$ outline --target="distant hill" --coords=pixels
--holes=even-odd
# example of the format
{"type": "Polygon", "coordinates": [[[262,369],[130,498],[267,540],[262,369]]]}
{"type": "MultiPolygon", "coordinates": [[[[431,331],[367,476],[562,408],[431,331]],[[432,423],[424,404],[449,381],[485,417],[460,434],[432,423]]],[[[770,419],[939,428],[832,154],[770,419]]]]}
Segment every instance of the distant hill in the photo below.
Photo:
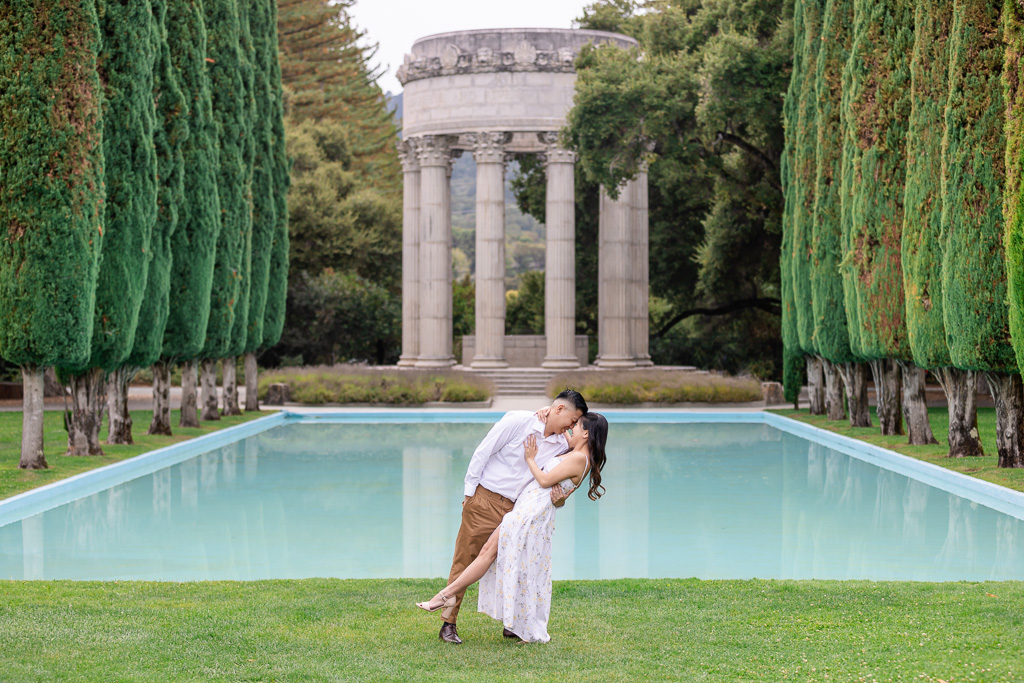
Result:
{"type": "MultiPolygon", "coordinates": [[[[518,164],[513,162],[508,165],[505,185],[506,219],[506,289],[517,289],[520,274],[529,270],[543,270],[545,249],[545,226],[519,210],[510,188],[510,180],[518,171],[518,164]]],[[[452,227],[454,248],[453,261],[454,276],[458,278],[475,271],[475,206],[476,166],[471,153],[465,152],[454,164],[451,182],[452,227]]],[[[395,112],[395,117],[400,126],[403,110],[403,94],[385,94],[389,109],[395,112]]]]}

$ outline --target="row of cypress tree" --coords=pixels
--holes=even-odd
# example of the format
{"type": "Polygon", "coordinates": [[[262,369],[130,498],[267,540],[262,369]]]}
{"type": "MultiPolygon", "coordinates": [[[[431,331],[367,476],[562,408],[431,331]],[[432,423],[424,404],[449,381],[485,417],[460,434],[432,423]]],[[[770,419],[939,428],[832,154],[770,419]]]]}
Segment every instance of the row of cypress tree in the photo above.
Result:
{"type": "Polygon", "coordinates": [[[255,408],[255,350],[277,343],[283,327],[288,264],[287,177],[275,0],[12,0],[0,6],[0,152],[0,220],[9,230],[0,247],[0,356],[22,367],[25,396],[21,467],[44,468],[42,417],[43,370],[53,365],[72,388],[74,410],[68,421],[70,454],[98,453],[104,394],[110,418],[108,443],[131,443],[131,422],[127,408],[127,383],[142,366],[154,365],[154,414],[150,433],[170,433],[169,377],[171,364],[181,363],[183,378],[182,425],[196,424],[196,360],[201,360],[209,396],[204,396],[204,419],[217,417],[215,363],[223,358],[225,412],[238,411],[234,380],[235,355],[246,354],[247,408],[255,408]]]}
{"type": "Polygon", "coordinates": [[[796,0],[794,8],[794,66],[784,108],[786,139],[782,176],[786,198],[781,256],[785,385],[788,399],[795,400],[806,364],[813,410],[833,419],[844,419],[843,385],[851,424],[868,427],[866,367],[873,373],[881,432],[901,435],[905,420],[911,443],[933,443],[924,395],[925,371],[931,371],[943,387],[949,406],[949,456],[981,455],[976,422],[976,383],[983,375],[996,405],[998,465],[1024,468],[1024,406],[1020,370],[1024,359],[1024,205],[1020,201],[1024,163],[1024,119],[1022,9],[997,0],[796,0]]]}

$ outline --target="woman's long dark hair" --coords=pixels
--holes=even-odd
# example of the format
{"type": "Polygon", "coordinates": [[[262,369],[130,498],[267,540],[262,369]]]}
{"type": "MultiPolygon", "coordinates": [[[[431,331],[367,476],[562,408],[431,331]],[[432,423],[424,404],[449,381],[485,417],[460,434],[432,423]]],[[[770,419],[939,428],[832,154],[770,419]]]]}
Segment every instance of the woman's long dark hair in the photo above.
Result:
{"type": "Polygon", "coordinates": [[[605,488],[601,485],[601,471],[606,461],[605,445],[607,440],[608,426],[606,418],[599,413],[589,412],[580,418],[578,424],[588,431],[588,444],[591,462],[590,473],[590,485],[588,496],[591,500],[596,500],[605,492],[605,488]]]}

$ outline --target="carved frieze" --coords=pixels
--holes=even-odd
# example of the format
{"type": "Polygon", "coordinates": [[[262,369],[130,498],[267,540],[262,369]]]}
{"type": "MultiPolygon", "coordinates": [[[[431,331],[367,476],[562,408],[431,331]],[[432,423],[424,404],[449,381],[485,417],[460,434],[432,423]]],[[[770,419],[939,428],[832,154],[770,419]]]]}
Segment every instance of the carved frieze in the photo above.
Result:
{"type": "Polygon", "coordinates": [[[440,57],[427,57],[408,53],[396,73],[397,78],[403,85],[414,80],[455,74],[509,71],[534,71],[575,72],[574,61],[576,52],[567,46],[554,50],[540,50],[527,40],[523,40],[511,51],[498,51],[483,46],[472,52],[464,50],[453,44],[449,44],[443,49],[440,57]]]}

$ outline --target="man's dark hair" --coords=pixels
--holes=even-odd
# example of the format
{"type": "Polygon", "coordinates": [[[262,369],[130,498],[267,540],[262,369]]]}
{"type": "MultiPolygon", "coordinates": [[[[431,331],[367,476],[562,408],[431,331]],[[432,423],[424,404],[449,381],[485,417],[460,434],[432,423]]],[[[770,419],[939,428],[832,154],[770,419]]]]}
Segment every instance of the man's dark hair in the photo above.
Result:
{"type": "Polygon", "coordinates": [[[566,388],[555,397],[555,400],[563,400],[570,404],[584,415],[588,414],[588,407],[586,401],[580,393],[570,388],[566,388]]]}

